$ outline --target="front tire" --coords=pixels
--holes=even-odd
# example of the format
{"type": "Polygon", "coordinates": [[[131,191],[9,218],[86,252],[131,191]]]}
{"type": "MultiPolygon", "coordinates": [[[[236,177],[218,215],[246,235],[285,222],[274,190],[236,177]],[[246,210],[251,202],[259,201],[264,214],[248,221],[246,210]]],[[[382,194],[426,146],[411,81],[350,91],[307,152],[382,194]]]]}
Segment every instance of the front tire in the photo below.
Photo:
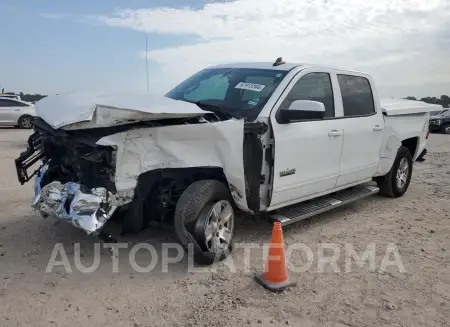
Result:
{"type": "Polygon", "coordinates": [[[232,240],[234,233],[235,217],[233,208],[231,195],[227,186],[223,183],[217,180],[203,180],[192,183],[183,193],[177,203],[174,216],[175,231],[180,242],[186,250],[193,239],[200,249],[194,252],[194,259],[197,263],[206,264],[211,264],[216,261],[220,261],[226,258],[232,250],[233,246],[232,240]]]}
{"type": "Polygon", "coordinates": [[[379,188],[380,188],[379,194],[388,197],[395,198],[403,196],[406,192],[409,186],[412,174],[412,169],[413,165],[412,156],[407,147],[401,146],[398,151],[392,167],[388,174],[376,180],[379,188]]]}

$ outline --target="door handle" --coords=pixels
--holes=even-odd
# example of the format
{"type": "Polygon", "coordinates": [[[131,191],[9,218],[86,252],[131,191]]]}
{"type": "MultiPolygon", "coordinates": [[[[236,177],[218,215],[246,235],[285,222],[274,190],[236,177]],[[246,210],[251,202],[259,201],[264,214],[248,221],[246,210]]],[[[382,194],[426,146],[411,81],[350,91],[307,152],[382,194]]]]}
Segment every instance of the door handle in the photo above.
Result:
{"type": "Polygon", "coordinates": [[[375,125],[373,128],[373,131],[382,131],[383,129],[383,127],[379,125],[375,125]]]}
{"type": "Polygon", "coordinates": [[[21,109],[14,109],[14,111],[21,111],[21,109]]]}
{"type": "Polygon", "coordinates": [[[332,130],[328,132],[328,136],[331,137],[337,137],[342,135],[342,131],[336,130],[332,130]]]}

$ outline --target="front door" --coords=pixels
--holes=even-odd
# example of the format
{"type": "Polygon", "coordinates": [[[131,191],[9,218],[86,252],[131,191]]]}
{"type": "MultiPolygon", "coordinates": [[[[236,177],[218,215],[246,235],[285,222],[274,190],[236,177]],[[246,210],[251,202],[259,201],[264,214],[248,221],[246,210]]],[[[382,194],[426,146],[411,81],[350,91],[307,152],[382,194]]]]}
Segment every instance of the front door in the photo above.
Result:
{"type": "Polygon", "coordinates": [[[335,100],[332,78],[327,70],[303,70],[293,79],[279,100],[271,114],[271,119],[275,142],[274,178],[270,209],[274,209],[298,202],[305,198],[332,190],[335,186],[339,173],[339,165],[343,141],[343,132],[340,119],[336,119],[335,100]],[[286,124],[277,123],[277,110],[282,109],[289,109],[290,104],[297,100],[311,100],[323,103],[325,107],[325,118],[321,120],[293,122],[286,124]]]}

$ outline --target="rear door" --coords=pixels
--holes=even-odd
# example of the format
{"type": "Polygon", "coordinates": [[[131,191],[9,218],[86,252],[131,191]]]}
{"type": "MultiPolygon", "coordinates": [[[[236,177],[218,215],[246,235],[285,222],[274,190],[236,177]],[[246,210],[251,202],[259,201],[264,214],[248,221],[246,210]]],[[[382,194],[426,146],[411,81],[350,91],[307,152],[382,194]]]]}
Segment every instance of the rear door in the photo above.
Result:
{"type": "Polygon", "coordinates": [[[275,142],[274,177],[270,209],[274,209],[298,202],[307,197],[311,197],[316,194],[322,193],[334,189],[339,173],[339,165],[343,141],[343,131],[340,119],[334,119],[342,113],[336,111],[336,93],[340,91],[332,81],[333,77],[329,70],[304,69],[295,76],[281,96],[271,113],[271,121],[275,142]],[[324,119],[311,121],[306,120],[284,124],[277,122],[277,113],[279,109],[289,109],[290,104],[297,100],[311,100],[318,101],[324,104],[326,110],[324,119]]]}
{"type": "Polygon", "coordinates": [[[344,131],[343,144],[343,149],[340,164],[340,174],[335,187],[342,187],[363,181],[373,177],[377,169],[380,159],[380,151],[383,139],[384,122],[376,91],[367,77],[363,75],[356,75],[344,73],[337,73],[337,77],[343,109],[342,126],[344,131]]]}

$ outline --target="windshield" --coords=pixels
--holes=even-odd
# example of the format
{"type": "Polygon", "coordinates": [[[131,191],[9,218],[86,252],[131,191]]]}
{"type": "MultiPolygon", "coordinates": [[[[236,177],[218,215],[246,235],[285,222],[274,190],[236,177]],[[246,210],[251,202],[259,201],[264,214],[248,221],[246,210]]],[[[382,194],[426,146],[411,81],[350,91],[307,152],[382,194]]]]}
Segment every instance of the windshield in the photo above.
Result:
{"type": "Polygon", "coordinates": [[[253,119],[257,117],[263,107],[287,73],[286,71],[261,69],[237,68],[210,68],[199,72],[184,81],[166,94],[167,97],[177,100],[181,100],[195,103],[207,110],[211,107],[237,118],[248,118],[253,119]]]}

